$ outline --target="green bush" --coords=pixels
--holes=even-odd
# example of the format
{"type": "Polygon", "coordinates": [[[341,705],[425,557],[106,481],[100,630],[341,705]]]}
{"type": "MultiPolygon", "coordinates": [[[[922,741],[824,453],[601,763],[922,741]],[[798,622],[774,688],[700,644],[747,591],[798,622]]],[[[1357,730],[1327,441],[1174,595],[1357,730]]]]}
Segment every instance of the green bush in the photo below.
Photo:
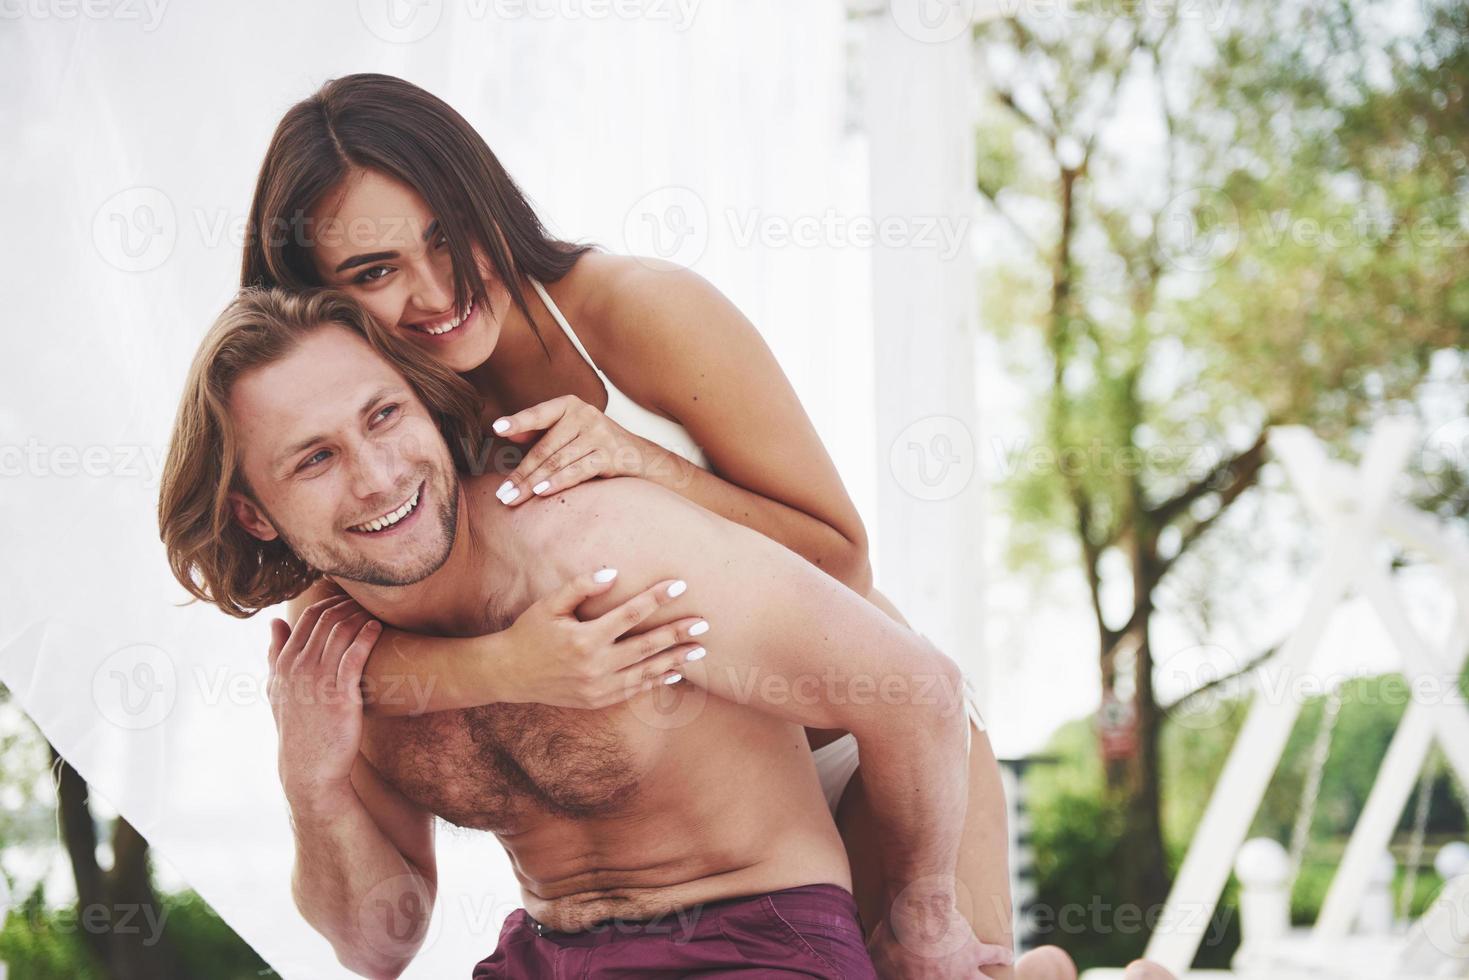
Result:
{"type": "MultiPolygon", "coordinates": [[[[11,911],[0,933],[0,960],[6,964],[11,978],[28,980],[104,980],[104,973],[99,969],[81,935],[73,909],[47,909],[43,891],[38,886],[21,906],[11,911]]],[[[186,892],[163,896],[164,934],[177,956],[179,978],[207,977],[211,980],[256,980],[270,968],[196,893],[186,892]]]]}

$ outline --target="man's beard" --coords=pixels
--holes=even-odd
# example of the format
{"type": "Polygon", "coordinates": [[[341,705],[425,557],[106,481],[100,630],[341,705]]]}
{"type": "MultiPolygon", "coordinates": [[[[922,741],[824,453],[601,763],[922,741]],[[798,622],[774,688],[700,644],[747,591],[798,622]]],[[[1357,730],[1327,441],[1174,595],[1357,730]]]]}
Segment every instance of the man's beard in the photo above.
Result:
{"type": "Polygon", "coordinates": [[[437,498],[437,514],[424,514],[423,519],[437,519],[444,543],[440,551],[411,568],[397,569],[337,547],[335,542],[329,545],[317,545],[295,541],[276,523],[283,540],[299,558],[322,575],[372,586],[401,587],[416,584],[436,572],[448,560],[456,536],[459,489],[457,474],[450,468],[446,487],[431,486],[427,476],[423,484],[431,496],[437,498]]]}

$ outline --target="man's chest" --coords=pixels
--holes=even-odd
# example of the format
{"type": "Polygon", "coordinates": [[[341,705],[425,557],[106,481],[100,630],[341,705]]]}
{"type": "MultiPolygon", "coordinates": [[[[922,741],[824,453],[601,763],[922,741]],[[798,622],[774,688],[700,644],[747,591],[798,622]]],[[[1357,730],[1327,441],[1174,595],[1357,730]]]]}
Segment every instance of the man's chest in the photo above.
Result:
{"type": "Polygon", "coordinates": [[[440,712],[414,717],[367,717],[362,750],[377,770],[407,798],[456,825],[510,834],[537,817],[588,818],[612,814],[634,803],[641,779],[650,766],[657,746],[618,724],[615,713],[579,711],[542,705],[498,704],[457,711],[440,712]]]}

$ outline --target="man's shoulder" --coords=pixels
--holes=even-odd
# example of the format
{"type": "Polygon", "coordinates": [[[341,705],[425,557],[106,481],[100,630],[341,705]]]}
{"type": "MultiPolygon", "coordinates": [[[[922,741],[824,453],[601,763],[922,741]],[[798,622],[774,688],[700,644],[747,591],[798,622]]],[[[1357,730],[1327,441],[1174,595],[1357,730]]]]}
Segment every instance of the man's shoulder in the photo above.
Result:
{"type": "MultiPolygon", "coordinates": [[[[668,489],[644,479],[633,477],[595,478],[543,498],[514,508],[512,518],[517,534],[529,544],[583,560],[597,550],[651,544],[670,533],[713,533],[722,522],[715,515],[668,489]]],[[[490,493],[490,506],[503,506],[490,493]]]]}

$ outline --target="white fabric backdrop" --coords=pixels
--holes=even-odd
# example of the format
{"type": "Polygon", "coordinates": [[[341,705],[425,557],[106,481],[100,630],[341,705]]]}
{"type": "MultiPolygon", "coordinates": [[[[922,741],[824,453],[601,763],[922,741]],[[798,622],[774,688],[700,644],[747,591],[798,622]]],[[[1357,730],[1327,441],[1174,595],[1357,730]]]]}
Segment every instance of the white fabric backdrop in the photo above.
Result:
{"type": "MultiPolygon", "coordinates": [[[[3,202],[8,351],[0,363],[0,541],[0,678],[95,790],[140,828],[161,856],[286,977],[345,976],[326,945],[296,914],[289,899],[290,835],[274,769],[274,730],[262,695],[266,618],[241,624],[206,606],[177,606],[183,594],[168,575],[154,522],[158,470],[185,368],[204,329],[235,287],[241,229],[255,172],[278,115],[330,76],[368,69],[400,74],[442,95],[477,126],[561,235],[685,261],[725,290],[763,330],[798,389],[870,523],[874,478],[868,255],[839,241],[783,244],[779,231],[804,217],[861,213],[866,181],[862,145],[848,130],[842,4],[765,0],[616,3],[364,0],[321,3],[183,4],[35,0],[5,7],[0,56],[4,92],[3,202]]],[[[457,976],[486,954],[519,895],[495,840],[441,829],[441,899],[432,940],[408,976],[457,976]]]]}

